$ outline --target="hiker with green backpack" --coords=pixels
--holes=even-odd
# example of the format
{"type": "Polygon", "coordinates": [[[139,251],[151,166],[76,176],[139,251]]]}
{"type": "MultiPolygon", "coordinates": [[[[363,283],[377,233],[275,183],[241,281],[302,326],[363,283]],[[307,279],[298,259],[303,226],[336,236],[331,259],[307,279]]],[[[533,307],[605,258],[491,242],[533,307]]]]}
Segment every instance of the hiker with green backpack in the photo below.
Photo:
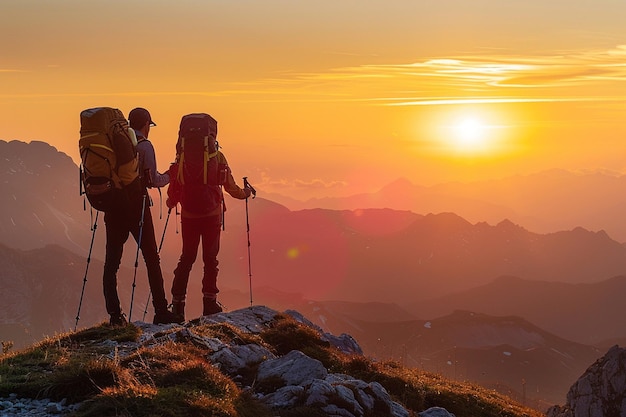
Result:
{"type": "Polygon", "coordinates": [[[217,256],[220,248],[220,236],[225,208],[222,188],[234,198],[242,200],[246,199],[255,191],[250,187],[240,188],[235,182],[225,156],[219,149],[217,142],[217,120],[205,113],[195,113],[182,116],[176,148],[176,162],[169,168],[170,180],[166,204],[171,210],[180,203],[182,208],[181,213],[182,253],[173,274],[172,295],[173,312],[184,320],[187,286],[190,272],[196,259],[199,245],[202,240],[202,256],[204,267],[202,282],[203,304],[203,315],[215,314],[223,310],[216,298],[219,291],[217,286],[218,264],[217,256]]]}

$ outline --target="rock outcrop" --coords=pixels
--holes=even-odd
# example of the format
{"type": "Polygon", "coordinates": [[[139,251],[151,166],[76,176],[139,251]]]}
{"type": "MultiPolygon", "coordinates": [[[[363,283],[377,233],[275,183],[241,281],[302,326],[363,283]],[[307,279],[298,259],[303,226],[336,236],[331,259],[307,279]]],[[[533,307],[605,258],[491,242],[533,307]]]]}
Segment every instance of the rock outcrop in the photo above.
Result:
{"type": "Polygon", "coordinates": [[[567,403],[563,406],[553,406],[547,412],[547,417],[617,417],[626,416],[626,349],[615,345],[606,354],[589,367],[570,389],[567,395],[567,403]]]}
{"type": "MultiPolygon", "coordinates": [[[[164,327],[144,323],[135,322],[144,331],[140,344],[147,345],[165,342],[171,340],[192,339],[195,344],[206,349],[211,362],[235,380],[241,380],[239,373],[252,364],[259,364],[254,380],[259,382],[268,381],[280,381],[276,390],[268,393],[255,392],[254,396],[269,407],[276,409],[300,406],[310,406],[318,408],[330,415],[350,417],[371,415],[376,411],[385,410],[385,415],[392,417],[409,417],[409,413],[402,405],[394,401],[382,385],[376,382],[368,383],[347,375],[330,373],[321,362],[295,349],[283,356],[277,356],[263,346],[252,344],[237,344],[227,343],[217,338],[199,336],[185,326],[177,331],[160,336],[164,327]]],[[[256,306],[247,309],[201,317],[197,324],[227,323],[247,333],[257,334],[271,326],[277,314],[274,310],[261,306],[256,306]]],[[[335,336],[324,332],[295,311],[286,311],[294,319],[320,332],[320,339],[325,341],[346,353],[361,354],[362,350],[354,339],[346,334],[335,336]]],[[[181,327],[177,325],[170,325],[174,328],[181,327]]]]}

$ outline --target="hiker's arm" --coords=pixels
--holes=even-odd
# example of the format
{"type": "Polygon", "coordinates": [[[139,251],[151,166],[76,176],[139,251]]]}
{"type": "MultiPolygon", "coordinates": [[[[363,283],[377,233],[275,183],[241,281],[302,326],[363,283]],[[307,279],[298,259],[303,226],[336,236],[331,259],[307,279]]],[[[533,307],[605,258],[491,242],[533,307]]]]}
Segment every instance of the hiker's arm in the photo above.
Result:
{"type": "Polygon", "coordinates": [[[172,208],[176,206],[180,201],[182,190],[181,185],[178,181],[177,176],[179,165],[176,163],[171,165],[168,172],[171,178],[167,191],[167,195],[166,204],[168,208],[172,208]]]}
{"type": "MultiPolygon", "coordinates": [[[[226,177],[226,182],[223,186],[225,191],[234,198],[239,199],[245,199],[250,196],[250,191],[239,187],[235,181],[229,166],[226,177]]],[[[220,151],[219,156],[219,162],[228,165],[225,157],[220,151]]]]}
{"type": "Polygon", "coordinates": [[[157,170],[156,160],[154,148],[150,141],[146,140],[141,142],[144,147],[144,163],[143,167],[144,171],[147,169],[149,170],[151,177],[151,183],[153,187],[163,187],[170,182],[170,177],[168,173],[160,174],[157,170]]]}

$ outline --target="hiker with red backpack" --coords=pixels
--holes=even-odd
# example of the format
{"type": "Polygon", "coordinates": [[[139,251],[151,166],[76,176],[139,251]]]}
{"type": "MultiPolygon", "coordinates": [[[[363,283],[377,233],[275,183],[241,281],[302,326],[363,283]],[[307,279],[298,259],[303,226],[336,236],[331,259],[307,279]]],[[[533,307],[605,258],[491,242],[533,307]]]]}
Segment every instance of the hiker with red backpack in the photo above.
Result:
{"type": "Polygon", "coordinates": [[[195,113],[182,116],[176,148],[176,162],[169,168],[170,182],[166,204],[172,210],[179,202],[182,208],[181,213],[182,253],[174,273],[172,292],[173,313],[183,320],[189,274],[196,259],[199,245],[202,240],[202,254],[204,269],[202,282],[203,304],[203,315],[215,314],[223,310],[216,298],[219,291],[217,286],[218,264],[217,256],[220,248],[220,236],[225,208],[222,188],[235,199],[246,200],[253,192],[253,188],[246,186],[242,188],[236,184],[225,156],[219,149],[217,142],[217,120],[205,113],[195,113]]]}

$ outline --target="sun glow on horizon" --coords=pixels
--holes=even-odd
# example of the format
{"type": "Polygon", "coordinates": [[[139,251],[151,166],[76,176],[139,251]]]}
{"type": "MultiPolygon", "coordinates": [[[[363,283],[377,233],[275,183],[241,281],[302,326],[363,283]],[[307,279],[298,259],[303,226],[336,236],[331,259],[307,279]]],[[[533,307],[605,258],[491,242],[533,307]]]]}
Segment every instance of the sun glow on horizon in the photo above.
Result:
{"type": "Polygon", "coordinates": [[[432,114],[428,118],[430,127],[424,133],[428,136],[426,141],[431,152],[438,155],[456,158],[489,158],[501,156],[512,151],[513,147],[512,141],[514,136],[521,132],[513,132],[510,119],[512,115],[506,114],[500,109],[469,108],[466,107],[452,110],[447,108],[445,112],[439,111],[432,114]]]}
{"type": "Polygon", "coordinates": [[[487,127],[480,119],[473,117],[466,117],[459,121],[452,127],[453,133],[453,137],[451,138],[457,148],[464,150],[474,150],[482,148],[486,145],[487,133],[487,127]]]}

